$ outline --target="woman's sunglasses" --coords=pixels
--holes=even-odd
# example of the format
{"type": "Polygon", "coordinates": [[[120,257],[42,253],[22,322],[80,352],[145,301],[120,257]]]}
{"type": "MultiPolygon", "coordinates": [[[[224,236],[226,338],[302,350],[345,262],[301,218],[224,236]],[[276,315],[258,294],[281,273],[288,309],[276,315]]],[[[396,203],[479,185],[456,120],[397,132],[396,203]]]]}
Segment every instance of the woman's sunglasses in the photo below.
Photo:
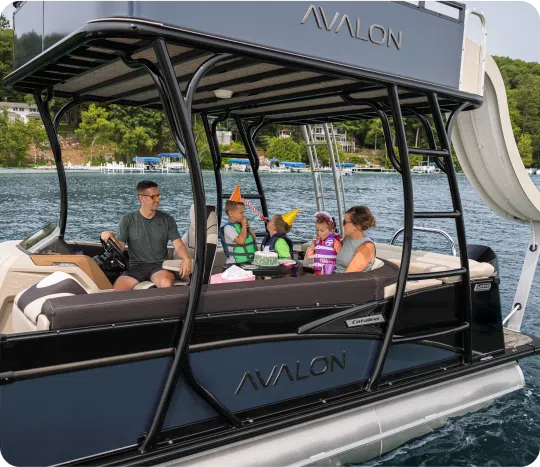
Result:
{"type": "Polygon", "coordinates": [[[138,196],[151,197],[153,201],[159,201],[161,198],[161,194],[151,195],[142,194],[138,196]]]}

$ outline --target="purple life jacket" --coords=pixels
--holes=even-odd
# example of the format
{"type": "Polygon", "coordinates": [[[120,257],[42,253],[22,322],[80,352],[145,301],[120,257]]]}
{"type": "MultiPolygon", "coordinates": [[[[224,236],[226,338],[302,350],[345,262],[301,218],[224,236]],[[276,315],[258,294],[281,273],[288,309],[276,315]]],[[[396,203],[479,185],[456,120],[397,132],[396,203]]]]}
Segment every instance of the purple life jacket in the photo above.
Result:
{"type": "Polygon", "coordinates": [[[333,274],[336,268],[336,264],[337,252],[334,248],[334,240],[340,238],[335,234],[331,234],[323,241],[317,241],[315,247],[313,259],[314,257],[313,269],[320,272],[321,275],[326,275],[333,274]]]}

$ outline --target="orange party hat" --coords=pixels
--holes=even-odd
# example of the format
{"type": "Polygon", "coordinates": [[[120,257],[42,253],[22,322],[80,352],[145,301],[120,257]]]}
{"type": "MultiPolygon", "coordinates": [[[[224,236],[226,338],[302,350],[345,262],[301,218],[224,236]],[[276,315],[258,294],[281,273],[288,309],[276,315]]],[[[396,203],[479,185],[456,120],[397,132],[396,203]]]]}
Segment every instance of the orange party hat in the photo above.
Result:
{"type": "Polygon", "coordinates": [[[242,199],[240,190],[240,186],[238,183],[235,188],[229,199],[230,200],[236,202],[242,202],[242,199]]]}

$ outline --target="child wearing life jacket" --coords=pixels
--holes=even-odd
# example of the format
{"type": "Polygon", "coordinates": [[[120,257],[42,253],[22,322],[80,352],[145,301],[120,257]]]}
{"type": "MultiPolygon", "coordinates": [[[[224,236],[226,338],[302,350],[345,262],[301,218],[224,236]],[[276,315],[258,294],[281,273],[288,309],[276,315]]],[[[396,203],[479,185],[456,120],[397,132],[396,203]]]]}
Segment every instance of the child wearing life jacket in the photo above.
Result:
{"type": "Polygon", "coordinates": [[[219,230],[220,237],[227,260],[226,264],[235,263],[244,263],[251,262],[257,249],[256,237],[245,216],[245,206],[242,200],[240,190],[240,185],[237,185],[230,198],[225,202],[225,211],[228,217],[228,221],[219,230]]]}
{"type": "Polygon", "coordinates": [[[316,222],[316,235],[306,253],[308,259],[314,258],[313,268],[316,275],[324,275],[333,274],[336,268],[336,261],[337,255],[342,246],[340,237],[338,236],[334,218],[325,212],[319,212],[315,214],[316,222]]]}
{"type": "Polygon", "coordinates": [[[268,246],[271,252],[277,252],[279,259],[293,258],[293,243],[287,236],[300,209],[296,209],[282,215],[274,215],[267,224],[267,229],[268,233],[262,243],[262,249],[268,246]]]}

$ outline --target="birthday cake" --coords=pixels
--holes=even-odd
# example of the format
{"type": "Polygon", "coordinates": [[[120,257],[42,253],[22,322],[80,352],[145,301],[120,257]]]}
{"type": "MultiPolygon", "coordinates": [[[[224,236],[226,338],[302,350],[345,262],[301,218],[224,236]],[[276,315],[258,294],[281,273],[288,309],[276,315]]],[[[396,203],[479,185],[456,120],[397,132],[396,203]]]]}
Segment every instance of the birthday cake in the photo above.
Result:
{"type": "Polygon", "coordinates": [[[278,253],[272,252],[256,251],[254,258],[253,263],[258,266],[267,267],[278,266],[278,253]]]}

